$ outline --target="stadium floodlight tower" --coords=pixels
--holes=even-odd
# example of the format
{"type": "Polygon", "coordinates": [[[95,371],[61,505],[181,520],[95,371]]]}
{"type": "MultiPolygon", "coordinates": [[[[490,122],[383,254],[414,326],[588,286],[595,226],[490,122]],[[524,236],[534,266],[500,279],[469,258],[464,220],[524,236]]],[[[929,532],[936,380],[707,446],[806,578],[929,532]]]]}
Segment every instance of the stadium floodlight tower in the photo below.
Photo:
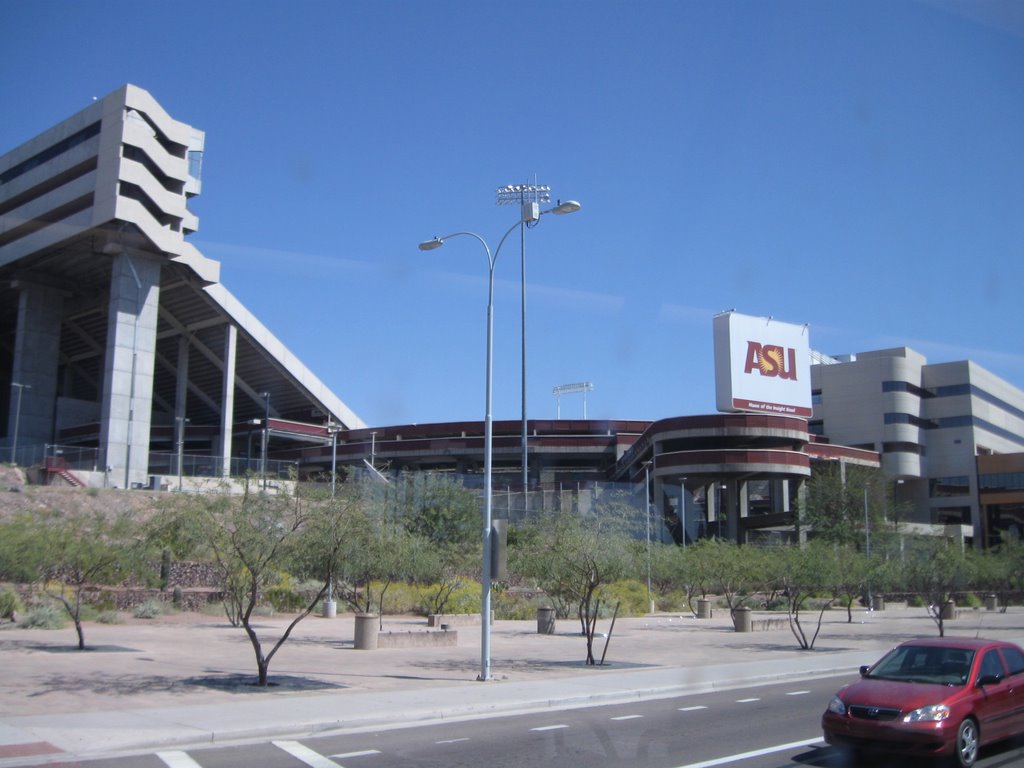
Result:
{"type": "MultiPolygon", "coordinates": [[[[528,438],[527,415],[526,312],[526,264],[525,231],[539,223],[541,214],[540,205],[550,203],[550,186],[529,183],[508,185],[496,189],[496,205],[518,204],[520,208],[521,274],[521,419],[522,423],[521,446],[522,483],[525,506],[528,490],[528,438]]],[[[550,212],[558,214],[570,213],[580,209],[579,204],[572,201],[564,203],[559,202],[550,212]]]]}
{"type": "Polygon", "coordinates": [[[552,392],[556,397],[556,419],[560,419],[560,396],[566,394],[583,393],[583,418],[587,419],[586,400],[586,392],[593,391],[594,387],[590,381],[570,384],[560,385],[553,388],[552,392]]]}
{"type": "MultiPolygon", "coordinates": [[[[485,239],[475,232],[463,230],[422,242],[417,245],[420,251],[428,252],[438,249],[449,239],[457,237],[469,237],[478,241],[484,250],[488,265],[488,292],[486,318],[485,407],[484,428],[484,487],[485,503],[482,541],[483,557],[481,601],[481,667],[478,680],[488,681],[492,679],[490,671],[490,614],[492,570],[493,483],[493,421],[492,414],[494,272],[496,262],[506,238],[523,222],[519,221],[510,227],[502,236],[493,254],[485,239]]],[[[547,210],[536,209],[536,219],[550,213],[558,215],[578,211],[581,206],[577,201],[567,201],[547,210]]]]}

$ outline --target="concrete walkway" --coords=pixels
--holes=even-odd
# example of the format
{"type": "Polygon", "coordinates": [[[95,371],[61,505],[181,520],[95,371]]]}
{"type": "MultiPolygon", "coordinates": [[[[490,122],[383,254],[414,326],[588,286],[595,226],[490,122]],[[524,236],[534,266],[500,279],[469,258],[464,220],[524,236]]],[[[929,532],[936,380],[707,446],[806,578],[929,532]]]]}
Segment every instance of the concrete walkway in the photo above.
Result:
{"type": "MultiPolygon", "coordinates": [[[[605,655],[604,666],[585,667],[585,642],[575,621],[559,621],[554,635],[538,635],[536,622],[496,621],[491,633],[491,681],[480,682],[480,627],[459,626],[456,646],[361,651],[353,648],[354,620],[350,614],[330,619],[311,617],[301,622],[270,664],[270,688],[256,688],[254,654],[245,633],[216,617],[191,614],[113,625],[86,625],[87,651],[76,650],[74,630],[47,631],[0,627],[0,768],[87,759],[118,754],[349,730],[651,698],[823,674],[855,675],[858,665],[871,662],[890,647],[910,637],[937,635],[937,628],[922,608],[890,607],[878,613],[855,612],[852,624],[842,611],[828,611],[813,651],[800,650],[783,614],[755,613],[751,633],[735,633],[725,610],[704,621],[687,615],[659,614],[617,621],[611,636],[598,639],[595,656],[605,655]]],[[[947,635],[1024,639],[1024,609],[1014,607],[1006,613],[972,610],[947,623],[947,635]]],[[[266,653],[286,626],[288,618],[271,618],[259,624],[266,653]]],[[[386,632],[426,632],[424,619],[385,618],[386,632]]],[[[803,616],[805,630],[813,634],[816,614],[803,616]]],[[[598,627],[608,633],[609,621],[598,627]]]]}

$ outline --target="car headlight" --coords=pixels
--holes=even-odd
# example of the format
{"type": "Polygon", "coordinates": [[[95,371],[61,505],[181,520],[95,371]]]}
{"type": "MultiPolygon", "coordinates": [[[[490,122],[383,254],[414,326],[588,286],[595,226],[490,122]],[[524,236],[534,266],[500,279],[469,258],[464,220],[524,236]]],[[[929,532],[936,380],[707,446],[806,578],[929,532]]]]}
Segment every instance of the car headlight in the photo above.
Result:
{"type": "Polygon", "coordinates": [[[829,712],[839,715],[845,716],[847,712],[844,702],[836,695],[829,703],[827,708],[829,712]]]}
{"type": "Polygon", "coordinates": [[[923,707],[915,710],[909,713],[903,718],[903,722],[911,723],[916,722],[937,722],[946,720],[950,715],[950,709],[945,703],[923,707]]]}

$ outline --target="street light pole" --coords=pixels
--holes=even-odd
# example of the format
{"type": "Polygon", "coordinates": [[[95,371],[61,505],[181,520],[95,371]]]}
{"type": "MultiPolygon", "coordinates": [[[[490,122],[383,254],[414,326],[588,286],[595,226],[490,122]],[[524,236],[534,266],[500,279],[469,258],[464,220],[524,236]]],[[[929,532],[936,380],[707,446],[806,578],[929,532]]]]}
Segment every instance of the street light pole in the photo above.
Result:
{"type": "Polygon", "coordinates": [[[13,431],[11,455],[11,463],[17,467],[17,443],[19,430],[22,395],[24,389],[31,389],[31,385],[14,382],[10,386],[17,388],[18,392],[15,413],[15,417],[13,431]]]}
{"type": "Polygon", "coordinates": [[[267,483],[266,477],[267,471],[267,457],[269,437],[270,394],[266,391],[261,393],[261,396],[264,400],[264,420],[261,438],[261,480],[262,490],[266,491],[267,483]]]}
{"type": "Polygon", "coordinates": [[[327,428],[332,438],[331,480],[331,498],[334,499],[336,494],[336,474],[337,452],[337,435],[342,426],[329,421],[327,428]]]}
{"type": "MultiPolygon", "coordinates": [[[[484,468],[485,506],[482,537],[483,558],[481,596],[481,663],[478,681],[491,681],[490,662],[490,637],[492,553],[493,499],[492,466],[493,446],[492,411],[493,367],[493,322],[494,270],[497,258],[506,239],[522,222],[517,222],[505,232],[493,254],[484,238],[474,232],[460,231],[419,243],[419,251],[430,251],[441,247],[446,239],[462,236],[472,237],[478,241],[484,249],[488,264],[488,296],[486,314],[485,414],[484,423],[484,468]]],[[[579,209],[580,205],[572,200],[561,204],[550,210],[538,213],[538,217],[545,213],[568,213],[579,209]]]]}
{"type": "Polygon", "coordinates": [[[178,491],[181,492],[183,488],[183,451],[185,426],[190,420],[184,417],[175,417],[177,424],[178,431],[177,442],[177,449],[178,491]]]}

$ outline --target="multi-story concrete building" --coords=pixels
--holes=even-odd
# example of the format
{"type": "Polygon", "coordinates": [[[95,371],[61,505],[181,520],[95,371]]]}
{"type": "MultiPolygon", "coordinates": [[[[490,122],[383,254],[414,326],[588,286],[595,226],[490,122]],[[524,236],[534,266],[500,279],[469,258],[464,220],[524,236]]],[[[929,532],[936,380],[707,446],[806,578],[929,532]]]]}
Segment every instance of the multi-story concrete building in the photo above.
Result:
{"type": "MultiPolygon", "coordinates": [[[[458,473],[472,483],[483,462],[483,424],[479,421],[369,428],[219,283],[219,267],[186,240],[199,226],[187,203],[200,192],[204,134],[171,118],[147,92],[128,84],[0,158],[0,435],[0,455],[54,474],[65,469],[70,452],[81,452],[66,480],[123,487],[150,485],[181,474],[223,477],[254,469],[265,475],[273,459],[312,476],[338,466],[458,473]]],[[[752,413],[675,416],[652,422],[613,420],[539,420],[528,423],[529,488],[522,488],[520,423],[496,422],[493,458],[497,489],[504,488],[508,508],[531,509],[531,500],[600,482],[646,487],[655,515],[666,523],[657,532],[681,543],[712,534],[744,541],[793,536],[798,495],[818,462],[835,461],[882,467],[892,478],[904,525],[952,526],[959,535],[989,537],[1024,524],[1024,392],[967,361],[932,365],[910,349],[864,353],[812,367],[813,418],[752,413]]]]}
{"type": "Polygon", "coordinates": [[[128,84],[0,158],[0,382],[0,405],[9,449],[67,442],[93,447],[93,467],[112,486],[146,485],[150,478],[150,448],[180,453],[184,443],[208,452],[226,475],[241,431],[243,438],[256,427],[264,445],[269,438],[269,417],[310,421],[315,411],[321,419],[357,428],[363,423],[219,284],[219,266],[185,240],[199,225],[187,202],[200,191],[204,133],[170,117],[146,91],[128,84]]]}
{"type": "Polygon", "coordinates": [[[1024,452],[1024,392],[970,361],[930,364],[922,355],[906,347],[859,353],[812,366],[812,395],[814,414],[808,425],[811,431],[843,444],[880,452],[883,470],[893,481],[896,502],[911,515],[911,519],[899,522],[959,527],[964,536],[993,537],[1011,522],[983,516],[978,466],[979,457],[1024,452]]]}

